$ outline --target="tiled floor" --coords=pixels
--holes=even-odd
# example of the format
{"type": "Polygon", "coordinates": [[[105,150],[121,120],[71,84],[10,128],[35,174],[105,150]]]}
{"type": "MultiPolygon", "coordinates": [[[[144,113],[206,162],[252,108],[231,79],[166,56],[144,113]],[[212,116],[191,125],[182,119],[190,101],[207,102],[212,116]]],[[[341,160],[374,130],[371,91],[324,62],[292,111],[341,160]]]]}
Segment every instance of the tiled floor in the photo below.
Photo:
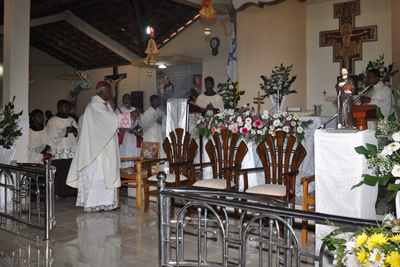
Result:
{"type": "MultiPolygon", "coordinates": [[[[26,237],[26,239],[0,229],[0,266],[138,266],[142,267],[149,266],[158,266],[158,237],[156,204],[152,203],[148,214],[136,209],[135,198],[121,197],[120,201],[121,206],[119,211],[99,212],[84,212],[83,208],[75,206],[76,198],[56,198],[57,225],[51,233],[52,241],[43,243],[43,232],[36,229],[8,221],[3,228],[18,233],[26,237]]],[[[209,261],[222,259],[218,237],[217,239],[208,241],[208,257],[209,261]]],[[[197,247],[196,238],[187,238],[185,246],[185,256],[195,259],[197,258],[197,247]]],[[[309,244],[302,247],[302,251],[309,253],[314,250],[314,243],[312,239],[312,230],[309,234],[309,244]]],[[[258,256],[249,256],[248,266],[258,266],[258,256]]],[[[313,266],[312,260],[310,263],[302,262],[302,266],[313,266]]],[[[300,240],[300,231],[296,231],[300,240]]]]}

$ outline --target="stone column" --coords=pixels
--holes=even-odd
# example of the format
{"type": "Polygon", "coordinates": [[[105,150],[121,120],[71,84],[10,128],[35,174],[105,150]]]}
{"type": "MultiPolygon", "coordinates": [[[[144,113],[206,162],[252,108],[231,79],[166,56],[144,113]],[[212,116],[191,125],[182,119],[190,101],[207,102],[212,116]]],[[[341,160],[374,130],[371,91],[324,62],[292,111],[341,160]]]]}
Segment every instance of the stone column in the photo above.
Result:
{"type": "Polygon", "coordinates": [[[20,118],[20,125],[22,128],[23,135],[16,141],[17,151],[15,158],[18,162],[27,162],[27,148],[29,141],[29,105],[28,107],[29,99],[29,45],[30,23],[30,0],[4,0],[4,44],[3,57],[4,61],[3,70],[3,105],[7,104],[15,96],[16,98],[14,103],[16,112],[23,110],[23,114],[20,118]]]}

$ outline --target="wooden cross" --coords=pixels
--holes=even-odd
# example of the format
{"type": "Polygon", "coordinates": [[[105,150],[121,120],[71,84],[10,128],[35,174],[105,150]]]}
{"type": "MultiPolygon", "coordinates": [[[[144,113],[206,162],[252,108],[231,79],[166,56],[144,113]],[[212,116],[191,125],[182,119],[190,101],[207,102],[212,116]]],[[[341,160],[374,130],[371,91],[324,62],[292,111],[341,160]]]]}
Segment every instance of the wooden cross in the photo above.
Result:
{"type": "Polygon", "coordinates": [[[119,94],[118,88],[118,84],[120,80],[127,77],[127,75],[126,73],[122,74],[118,74],[118,67],[113,67],[113,75],[109,75],[104,77],[105,80],[109,82],[110,82],[112,89],[115,93],[114,100],[114,108],[117,108],[118,106],[118,92],[119,94]]]}
{"type": "Polygon", "coordinates": [[[257,104],[257,113],[260,113],[260,110],[261,104],[264,104],[264,101],[262,101],[266,98],[260,96],[260,90],[258,93],[258,97],[254,97],[253,100],[254,98],[254,104],[257,104]]]}
{"type": "Polygon", "coordinates": [[[349,2],[334,4],[334,18],[339,18],[339,30],[323,31],[319,32],[319,43],[320,47],[329,46],[333,46],[333,62],[340,62],[340,72],[342,68],[346,68],[349,75],[355,75],[354,70],[354,64],[355,60],[362,60],[362,43],[364,42],[377,41],[377,25],[355,28],[355,16],[360,14],[360,1],[351,1],[349,2]]]}

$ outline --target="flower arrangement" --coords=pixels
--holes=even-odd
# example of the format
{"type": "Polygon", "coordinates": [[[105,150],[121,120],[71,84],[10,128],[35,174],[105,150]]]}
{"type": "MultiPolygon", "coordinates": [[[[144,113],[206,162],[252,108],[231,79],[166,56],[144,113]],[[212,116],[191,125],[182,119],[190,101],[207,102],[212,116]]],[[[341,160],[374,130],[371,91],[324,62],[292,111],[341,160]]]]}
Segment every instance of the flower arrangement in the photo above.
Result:
{"type": "Polygon", "coordinates": [[[260,88],[265,91],[265,95],[262,97],[273,97],[276,103],[277,102],[279,107],[282,100],[283,96],[298,92],[294,90],[290,90],[292,83],[296,80],[297,76],[293,76],[293,77],[289,79],[289,74],[292,69],[293,65],[284,68],[283,63],[278,67],[277,65],[272,71],[272,73],[269,78],[263,75],[261,77],[263,84],[260,84],[260,88]]]}
{"type": "Polygon", "coordinates": [[[380,79],[383,83],[389,87],[391,87],[390,81],[392,76],[393,76],[400,70],[393,71],[393,67],[394,63],[392,63],[386,67],[385,64],[384,59],[384,55],[380,55],[378,59],[372,63],[370,60],[366,68],[363,72],[358,75],[358,86],[360,87],[356,88],[360,91],[362,90],[369,85],[366,79],[367,74],[368,70],[373,69],[378,69],[380,73],[381,79],[380,79]]]}
{"type": "MultiPolygon", "coordinates": [[[[376,107],[376,114],[380,120],[378,124],[378,129],[375,134],[376,137],[382,139],[387,139],[392,142],[384,147],[372,145],[367,143],[366,147],[360,146],[355,148],[356,152],[365,156],[367,160],[369,168],[374,172],[375,176],[366,174],[363,174],[363,180],[352,188],[365,184],[375,185],[377,182],[381,185],[386,185],[391,177],[400,177],[400,133],[399,129],[400,123],[400,119],[396,121],[396,117],[394,113],[384,119],[379,107],[376,107]]],[[[388,189],[395,191],[389,199],[389,200],[396,196],[397,192],[400,188],[400,184],[388,184],[388,189]]],[[[400,108],[395,106],[395,109],[398,115],[400,114],[400,108]]]]}
{"type": "Polygon", "coordinates": [[[257,144],[265,140],[266,135],[270,134],[274,137],[276,132],[281,130],[286,132],[290,135],[294,135],[299,143],[304,139],[304,130],[308,128],[312,124],[312,120],[304,121],[300,121],[297,115],[293,115],[286,112],[282,113],[281,111],[270,116],[268,111],[266,110],[262,113],[256,113],[253,108],[251,110],[248,103],[236,111],[226,112],[226,111],[212,115],[207,115],[198,117],[196,122],[197,126],[197,134],[209,139],[211,135],[216,132],[220,133],[224,129],[228,129],[234,134],[238,135],[247,142],[253,142],[257,144]]]}
{"type": "MultiPolygon", "coordinates": [[[[375,266],[396,267],[400,266],[400,220],[395,220],[393,215],[389,214],[384,217],[382,225],[375,227],[367,227],[363,230],[358,230],[348,238],[340,237],[336,238],[331,235],[326,236],[322,240],[327,246],[329,250],[334,251],[334,259],[333,264],[337,266],[375,266]]],[[[336,231],[335,235],[340,234],[336,231]]]]}
{"type": "Polygon", "coordinates": [[[22,135],[21,129],[18,126],[18,118],[22,115],[23,111],[18,113],[14,113],[14,105],[15,95],[13,100],[3,107],[0,111],[0,144],[3,148],[10,149],[13,144],[18,137],[22,135]]]}
{"type": "Polygon", "coordinates": [[[217,93],[221,96],[224,103],[224,108],[227,109],[235,109],[237,106],[241,95],[244,95],[245,91],[239,91],[238,86],[239,82],[232,82],[229,78],[226,83],[219,83],[217,86],[217,93]]]}

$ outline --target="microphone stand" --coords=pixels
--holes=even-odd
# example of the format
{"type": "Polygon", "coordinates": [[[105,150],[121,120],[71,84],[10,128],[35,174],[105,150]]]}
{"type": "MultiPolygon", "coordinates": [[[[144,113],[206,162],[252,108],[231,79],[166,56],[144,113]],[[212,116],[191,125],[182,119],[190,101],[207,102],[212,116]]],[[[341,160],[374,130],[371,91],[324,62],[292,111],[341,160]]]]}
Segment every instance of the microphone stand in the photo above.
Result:
{"type": "MultiPolygon", "coordinates": [[[[352,105],[357,104],[361,98],[362,97],[366,95],[374,86],[375,85],[371,84],[363,90],[361,94],[354,100],[353,99],[352,105]]],[[[323,124],[317,129],[325,129],[327,124],[337,117],[339,115],[337,114],[336,114],[329,119],[323,124]]]]}

